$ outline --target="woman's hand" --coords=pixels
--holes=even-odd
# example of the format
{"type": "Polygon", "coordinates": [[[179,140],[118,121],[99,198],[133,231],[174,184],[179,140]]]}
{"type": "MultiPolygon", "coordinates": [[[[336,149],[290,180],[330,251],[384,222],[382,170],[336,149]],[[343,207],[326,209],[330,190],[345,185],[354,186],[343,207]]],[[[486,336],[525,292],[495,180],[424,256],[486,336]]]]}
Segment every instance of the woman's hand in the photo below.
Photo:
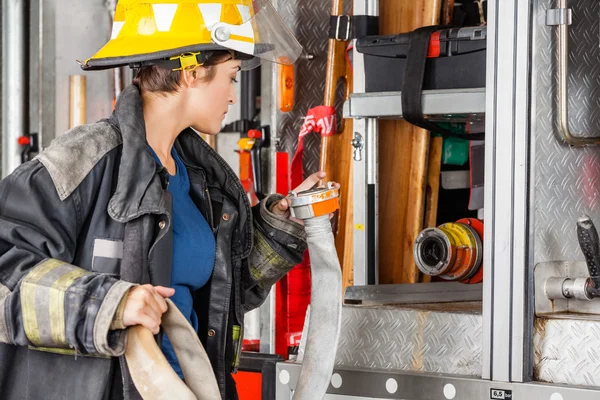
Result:
{"type": "MultiPolygon", "coordinates": [[[[326,177],[326,172],[320,171],[311,175],[294,190],[294,192],[300,192],[308,190],[312,188],[322,180],[326,177]]],[[[295,218],[291,217],[289,210],[289,204],[288,200],[284,198],[271,206],[271,212],[278,215],[283,216],[288,216],[289,219],[301,224],[303,224],[302,220],[295,218]]],[[[340,185],[334,182],[334,187],[339,189],[340,185]]],[[[333,215],[329,216],[332,217],[333,215]]]]}
{"type": "Polygon", "coordinates": [[[142,285],[131,289],[127,295],[123,313],[123,326],[142,325],[150,330],[154,335],[158,334],[162,320],[162,315],[167,311],[168,307],[165,298],[171,297],[175,293],[174,289],[160,286],[142,285]]]}

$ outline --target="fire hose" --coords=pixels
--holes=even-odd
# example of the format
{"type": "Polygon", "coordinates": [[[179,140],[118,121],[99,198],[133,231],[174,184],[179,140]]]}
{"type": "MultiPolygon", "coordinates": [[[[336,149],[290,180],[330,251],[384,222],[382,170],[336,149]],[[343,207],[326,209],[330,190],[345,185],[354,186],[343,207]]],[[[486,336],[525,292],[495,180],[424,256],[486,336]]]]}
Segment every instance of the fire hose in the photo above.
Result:
{"type": "Polygon", "coordinates": [[[304,221],[308,247],[311,259],[311,277],[312,283],[309,322],[306,346],[299,378],[293,400],[309,400],[322,399],[326,393],[334,366],[339,337],[341,320],[342,276],[330,222],[329,215],[339,208],[339,192],[330,184],[324,188],[314,189],[298,193],[291,192],[291,215],[304,221]]]}
{"type": "Polygon", "coordinates": [[[219,388],[209,359],[195,331],[171,300],[167,300],[168,308],[167,312],[163,314],[161,326],[168,337],[174,349],[185,379],[185,383],[178,376],[168,362],[157,344],[151,331],[141,325],[128,328],[128,338],[125,356],[131,376],[136,388],[144,400],[165,400],[169,399],[190,400],[221,400],[219,388]]]}
{"type": "MultiPolygon", "coordinates": [[[[312,189],[301,193],[290,192],[291,215],[304,221],[308,247],[311,258],[311,275],[312,283],[309,325],[304,359],[293,400],[309,400],[322,399],[326,393],[334,366],[340,330],[342,285],[340,264],[337,255],[329,215],[339,209],[339,191],[331,184],[324,188],[312,189]]],[[[210,361],[195,331],[174,304],[167,298],[168,310],[163,316],[161,326],[172,344],[186,382],[180,379],[167,361],[149,329],[139,326],[129,328],[125,356],[132,379],[143,400],[163,400],[170,399],[193,400],[216,400],[221,399],[219,390],[210,361]]]]}

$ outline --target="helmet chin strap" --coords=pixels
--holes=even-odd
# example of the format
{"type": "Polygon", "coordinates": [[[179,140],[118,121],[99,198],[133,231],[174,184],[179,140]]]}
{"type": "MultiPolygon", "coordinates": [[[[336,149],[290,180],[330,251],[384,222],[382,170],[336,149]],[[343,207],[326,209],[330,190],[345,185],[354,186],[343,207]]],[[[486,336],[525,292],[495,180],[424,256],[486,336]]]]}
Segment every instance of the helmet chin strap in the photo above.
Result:
{"type": "Polygon", "coordinates": [[[167,59],[163,59],[143,61],[142,62],[129,64],[132,69],[155,65],[165,69],[176,71],[191,69],[193,69],[206,63],[214,53],[214,51],[206,51],[204,52],[191,52],[171,57],[167,59]]]}

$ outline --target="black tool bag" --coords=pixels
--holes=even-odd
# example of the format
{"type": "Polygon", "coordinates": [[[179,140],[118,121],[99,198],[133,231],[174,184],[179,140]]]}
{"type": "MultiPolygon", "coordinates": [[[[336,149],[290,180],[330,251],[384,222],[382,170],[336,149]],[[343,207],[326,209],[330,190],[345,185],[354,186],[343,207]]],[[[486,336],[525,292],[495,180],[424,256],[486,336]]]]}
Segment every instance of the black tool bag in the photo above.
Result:
{"type": "MultiPolygon", "coordinates": [[[[485,87],[486,73],[486,45],[487,27],[433,29],[427,44],[427,56],[423,81],[423,90],[442,89],[476,88],[485,87]]],[[[358,39],[357,44],[357,50],[365,56],[366,92],[372,92],[402,91],[407,63],[416,61],[408,59],[410,43],[415,37],[416,32],[384,36],[369,36],[358,39]]]]}

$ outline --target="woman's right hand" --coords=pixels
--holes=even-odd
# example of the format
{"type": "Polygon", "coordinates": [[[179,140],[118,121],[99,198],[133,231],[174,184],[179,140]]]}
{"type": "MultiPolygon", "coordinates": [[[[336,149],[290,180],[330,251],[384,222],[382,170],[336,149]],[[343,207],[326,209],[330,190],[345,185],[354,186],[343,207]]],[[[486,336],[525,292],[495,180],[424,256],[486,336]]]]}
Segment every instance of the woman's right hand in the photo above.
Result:
{"type": "Polygon", "coordinates": [[[165,298],[171,297],[175,293],[175,289],[158,286],[153,286],[148,284],[132,288],[128,293],[123,312],[123,326],[142,325],[147,328],[155,335],[159,333],[162,317],[168,308],[165,298]]]}

